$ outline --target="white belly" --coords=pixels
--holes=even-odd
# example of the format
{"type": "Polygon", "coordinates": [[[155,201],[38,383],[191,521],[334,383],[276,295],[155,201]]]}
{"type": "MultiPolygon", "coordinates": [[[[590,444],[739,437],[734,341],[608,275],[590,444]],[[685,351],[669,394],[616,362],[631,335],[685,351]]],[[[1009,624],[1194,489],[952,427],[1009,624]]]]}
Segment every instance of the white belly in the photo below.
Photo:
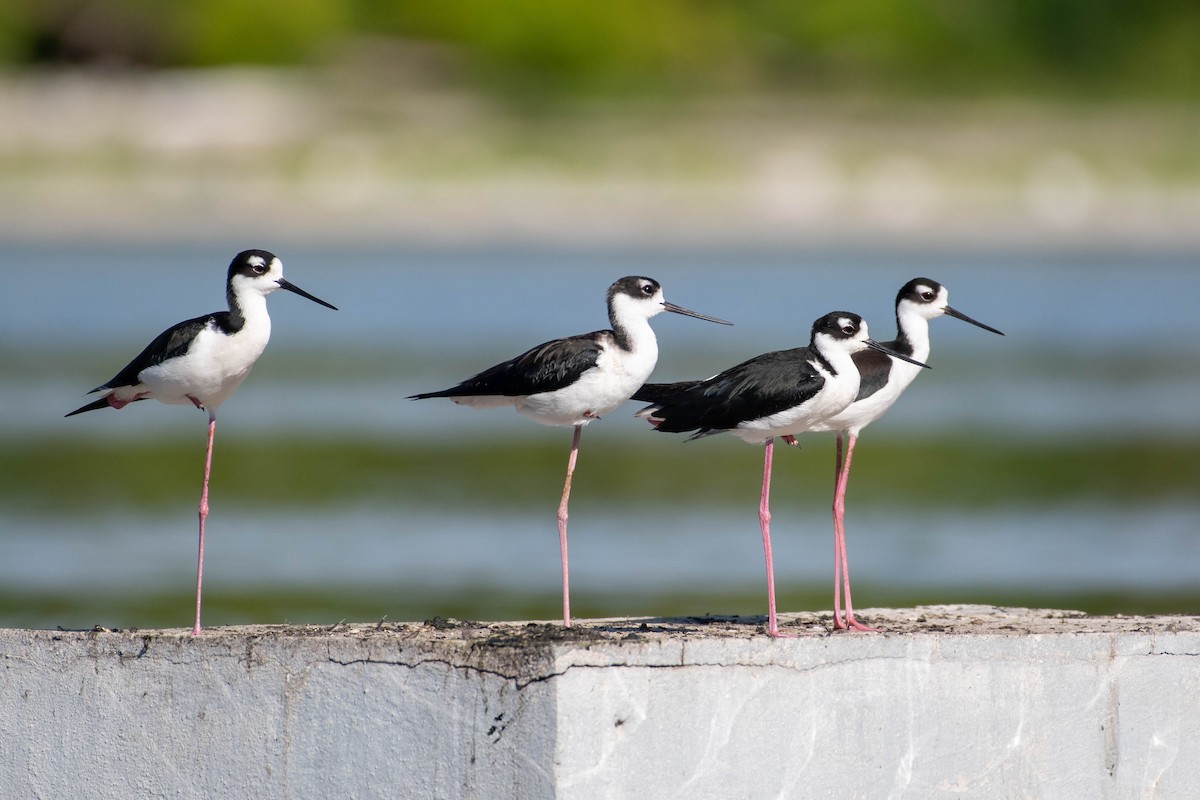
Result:
{"type": "Polygon", "coordinates": [[[586,371],[572,384],[559,390],[515,398],[515,405],[518,412],[542,424],[558,426],[584,425],[613,411],[629,399],[649,378],[657,359],[657,344],[651,338],[631,353],[615,347],[606,347],[599,356],[596,366],[586,371]]]}
{"type": "Polygon", "coordinates": [[[190,403],[193,398],[211,412],[224,402],[239,387],[266,346],[270,331],[259,328],[253,331],[248,326],[234,335],[226,335],[210,327],[200,333],[186,354],[143,370],[139,375],[139,381],[150,391],[150,396],[164,403],[190,403]]]}
{"type": "Polygon", "coordinates": [[[895,402],[921,371],[919,367],[892,358],[891,377],[888,383],[867,398],[853,402],[842,411],[815,426],[810,430],[821,431],[849,432],[856,436],[864,428],[881,417],[895,402]]]}
{"type": "Polygon", "coordinates": [[[822,422],[843,410],[852,402],[858,391],[858,377],[856,373],[837,379],[827,379],[825,386],[821,392],[803,404],[771,415],[741,423],[729,433],[745,441],[759,444],[769,438],[787,435],[796,435],[813,430],[822,422]]]}

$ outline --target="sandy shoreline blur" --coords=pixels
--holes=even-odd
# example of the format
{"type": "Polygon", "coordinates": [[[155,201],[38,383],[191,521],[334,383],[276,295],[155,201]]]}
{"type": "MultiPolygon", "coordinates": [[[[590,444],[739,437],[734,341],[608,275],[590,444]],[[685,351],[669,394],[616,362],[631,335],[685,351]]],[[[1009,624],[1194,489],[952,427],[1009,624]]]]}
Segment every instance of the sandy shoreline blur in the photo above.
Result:
{"type": "Polygon", "coordinates": [[[484,99],[449,89],[320,73],[232,69],[148,74],[60,73],[5,76],[0,89],[0,238],[182,240],[245,234],[306,240],[448,243],[503,241],[596,244],[751,244],[786,246],[826,243],[1021,244],[1188,248],[1200,243],[1200,163],[1194,145],[1199,116],[1194,109],[1055,105],[1001,102],[941,103],[753,97],[684,103],[677,107],[591,105],[545,115],[516,115],[484,99]]]}

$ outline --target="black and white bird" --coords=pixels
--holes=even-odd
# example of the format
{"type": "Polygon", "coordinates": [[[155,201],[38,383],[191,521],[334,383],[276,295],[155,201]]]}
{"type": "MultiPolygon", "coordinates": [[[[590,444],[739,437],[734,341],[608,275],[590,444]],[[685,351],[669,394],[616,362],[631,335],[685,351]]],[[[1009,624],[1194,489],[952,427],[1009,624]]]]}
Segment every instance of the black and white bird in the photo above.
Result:
{"type": "Polygon", "coordinates": [[[854,354],[853,358],[861,377],[858,393],[854,401],[839,413],[815,425],[811,430],[836,432],[836,476],[833,509],[835,541],[835,575],[834,628],[867,631],[875,630],[855,620],[851,597],[844,529],[844,503],[852,456],[857,438],[862,429],[882,416],[921,372],[906,359],[926,362],[930,356],[929,321],[943,315],[949,315],[996,334],[1004,335],[1001,331],[979,322],[948,306],[948,289],[929,278],[915,278],[902,286],[896,297],[895,310],[898,331],[895,340],[883,343],[888,349],[906,358],[901,360],[880,351],[866,350],[854,354]],[[841,595],[844,588],[845,612],[841,610],[841,595]]]}
{"type": "Polygon", "coordinates": [[[658,358],[658,343],[648,320],[664,310],[729,326],[729,322],[694,312],[665,301],[660,283],[648,277],[631,276],[619,279],[607,289],[607,304],[611,330],[603,330],[545,342],[514,358],[491,367],[449,389],[413,395],[409,399],[449,398],[458,404],[482,408],[511,406],[524,416],[549,426],[573,426],[574,430],[564,485],[557,516],[561,558],[563,625],[570,627],[567,533],[568,501],[583,427],[625,403],[650,375],[658,358]]]}
{"type": "Polygon", "coordinates": [[[234,257],[227,271],[226,292],[229,309],[183,321],[165,330],[112,379],[91,391],[102,397],[65,415],[69,416],[107,407],[119,409],[133,402],[151,398],[167,404],[190,404],[208,413],[208,428],[202,491],[199,506],[199,548],[197,568],[196,603],[193,634],[200,634],[205,521],[209,512],[208,493],[217,408],[238,388],[266,347],[272,330],[265,297],[278,289],[285,289],[336,311],[336,307],[296,287],[282,277],[282,262],[273,254],[263,250],[245,250],[234,257]]]}
{"type": "Polygon", "coordinates": [[[634,399],[651,403],[636,414],[646,419],[660,432],[694,432],[690,440],[726,431],[748,443],[764,443],[764,463],[759,515],[766,567],[768,599],[768,634],[781,637],[777,622],[770,534],[769,494],[774,437],[788,438],[809,430],[845,409],[858,395],[860,380],[852,355],[869,348],[911,361],[869,338],[866,324],[859,315],[848,312],[832,312],[813,322],[809,346],[760,355],[705,380],[646,385],[633,394],[634,399]]]}

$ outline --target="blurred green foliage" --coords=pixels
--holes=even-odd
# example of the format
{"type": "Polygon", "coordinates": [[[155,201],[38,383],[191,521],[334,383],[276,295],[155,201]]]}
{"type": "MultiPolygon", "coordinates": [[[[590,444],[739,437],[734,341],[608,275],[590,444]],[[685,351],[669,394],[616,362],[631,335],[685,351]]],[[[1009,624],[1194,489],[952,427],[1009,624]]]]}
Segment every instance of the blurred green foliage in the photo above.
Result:
{"type": "Polygon", "coordinates": [[[1003,1],[967,4],[956,0],[883,0],[784,2],[780,0],[448,0],[386,3],[375,0],[298,0],[252,3],[229,0],[0,0],[0,62],[17,65],[73,63],[189,67],[231,64],[322,64],[353,56],[376,41],[394,42],[396,52],[439,53],[433,61],[470,85],[504,93],[539,96],[768,90],[1087,95],[1192,98],[1200,63],[1200,4],[1186,0],[1150,0],[1134,5],[1114,0],[1003,1]]]}
{"type": "MultiPolygon", "coordinates": [[[[473,503],[481,507],[522,508],[557,500],[570,437],[565,435],[509,440],[449,440],[434,448],[423,442],[275,438],[231,439],[219,442],[214,455],[213,491],[226,503],[258,507],[272,503],[290,507],[367,502],[401,508],[473,503]]],[[[1012,505],[1082,502],[1127,505],[1192,498],[1200,479],[1200,442],[982,439],[948,433],[940,437],[901,439],[879,436],[865,440],[855,454],[854,503],[982,508],[1012,505]]],[[[76,515],[80,510],[169,508],[191,503],[199,481],[204,442],[198,437],[194,442],[37,439],[9,441],[0,453],[0,501],[9,508],[76,515]]],[[[639,438],[593,436],[582,448],[572,500],[577,505],[610,503],[617,496],[626,504],[654,507],[666,496],[677,504],[745,506],[758,496],[762,450],[725,437],[695,442],[649,433],[639,438]]],[[[799,451],[784,447],[775,457],[775,479],[780,503],[827,504],[832,490],[833,452],[832,437],[807,437],[799,451]]]]}

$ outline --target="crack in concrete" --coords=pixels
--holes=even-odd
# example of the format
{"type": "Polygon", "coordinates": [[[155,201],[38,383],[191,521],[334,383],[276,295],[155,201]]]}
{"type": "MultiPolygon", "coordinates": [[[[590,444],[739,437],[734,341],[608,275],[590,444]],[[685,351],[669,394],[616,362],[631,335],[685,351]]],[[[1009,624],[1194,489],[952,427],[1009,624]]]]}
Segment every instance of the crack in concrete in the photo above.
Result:
{"type": "MultiPolygon", "coordinates": [[[[428,665],[444,666],[457,671],[499,678],[506,681],[512,681],[515,689],[522,690],[534,684],[543,683],[561,677],[571,670],[588,669],[598,670],[613,669],[665,669],[670,670],[700,668],[742,668],[783,670],[800,673],[815,672],[843,666],[847,661],[816,664],[805,666],[734,661],[730,662],[699,662],[684,664],[657,664],[633,663],[571,664],[562,669],[540,675],[525,677],[478,665],[458,663],[439,658],[429,658],[413,662],[384,659],[364,658],[345,660],[328,657],[327,662],[341,666],[375,665],[415,669],[428,665]]],[[[879,661],[903,661],[908,659],[900,656],[878,656],[855,660],[860,662],[879,661]]]]}
{"type": "Polygon", "coordinates": [[[512,681],[517,689],[521,690],[532,684],[546,681],[563,673],[556,673],[531,677],[523,682],[519,676],[476,665],[456,663],[446,659],[430,658],[411,662],[383,659],[365,658],[345,660],[329,657],[326,662],[345,667],[363,665],[373,665],[414,669],[430,665],[447,667],[457,671],[499,678],[506,681],[512,681]]]}

